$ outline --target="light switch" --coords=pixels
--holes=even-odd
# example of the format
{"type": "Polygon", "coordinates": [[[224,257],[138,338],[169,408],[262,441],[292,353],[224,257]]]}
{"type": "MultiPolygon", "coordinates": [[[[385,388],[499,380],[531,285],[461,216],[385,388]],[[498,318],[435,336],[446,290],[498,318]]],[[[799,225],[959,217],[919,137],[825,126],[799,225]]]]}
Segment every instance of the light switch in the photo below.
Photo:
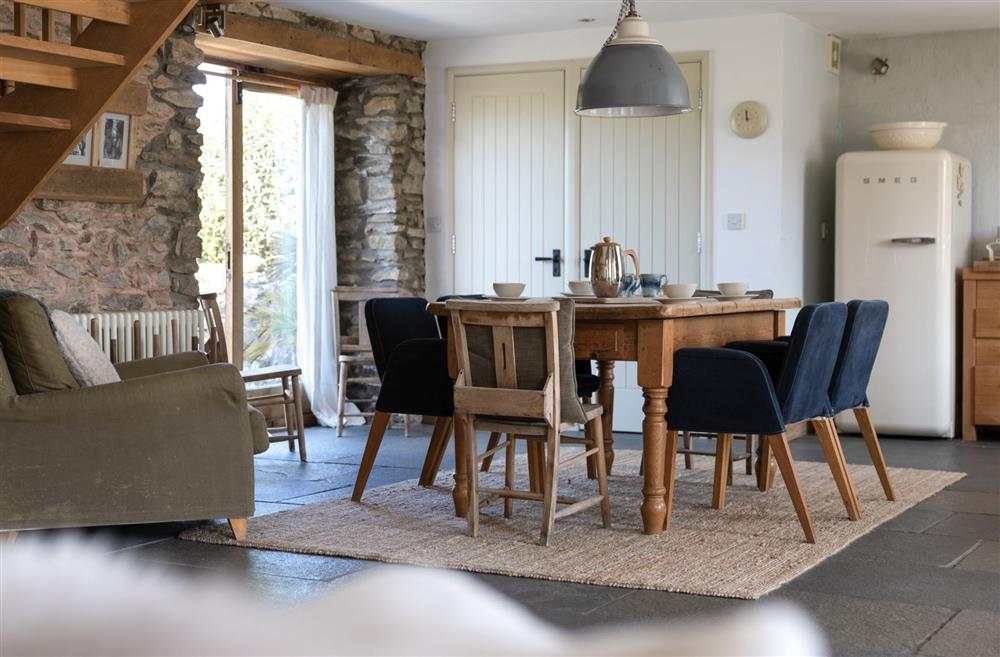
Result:
{"type": "Polygon", "coordinates": [[[746,227],[746,217],[745,213],[726,213],[726,224],[727,230],[744,230],[746,227]]]}

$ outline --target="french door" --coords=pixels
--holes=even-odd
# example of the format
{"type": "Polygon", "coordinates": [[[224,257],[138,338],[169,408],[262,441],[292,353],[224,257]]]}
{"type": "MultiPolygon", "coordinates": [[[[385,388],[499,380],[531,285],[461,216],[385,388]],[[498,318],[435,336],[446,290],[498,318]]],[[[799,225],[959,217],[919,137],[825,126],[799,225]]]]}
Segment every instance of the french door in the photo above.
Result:
{"type": "Polygon", "coordinates": [[[454,79],[454,202],[455,224],[454,250],[455,292],[492,294],[493,282],[524,282],[527,296],[550,296],[564,291],[563,259],[565,223],[564,180],[566,165],[564,155],[565,125],[564,71],[547,71],[527,73],[459,76],[454,79]]]}
{"type": "Polygon", "coordinates": [[[228,69],[206,65],[207,83],[195,87],[205,101],[198,113],[203,141],[202,165],[205,179],[200,190],[203,252],[198,273],[200,292],[217,292],[224,314],[226,335],[232,362],[240,368],[258,368],[295,361],[297,280],[296,254],[299,231],[301,104],[294,89],[237,81],[228,69]]]}

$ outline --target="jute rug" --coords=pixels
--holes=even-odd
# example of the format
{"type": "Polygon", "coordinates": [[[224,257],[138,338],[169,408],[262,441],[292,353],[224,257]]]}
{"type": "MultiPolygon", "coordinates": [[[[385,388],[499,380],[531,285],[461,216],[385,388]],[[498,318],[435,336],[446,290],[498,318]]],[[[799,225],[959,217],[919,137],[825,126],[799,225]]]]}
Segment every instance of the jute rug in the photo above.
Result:
{"type": "MultiPolygon", "coordinates": [[[[696,458],[694,470],[678,469],[671,529],[659,536],[643,536],[639,510],[642,482],[638,474],[640,451],[618,451],[610,481],[613,529],[602,529],[598,506],[557,522],[549,547],[538,546],[541,505],[533,502],[516,502],[512,520],[503,519],[500,500],[482,508],[480,534],[476,540],[467,536],[465,520],[454,516],[450,491],[451,473],[441,473],[434,488],[421,488],[415,480],[368,490],[360,504],[343,497],[249,520],[247,541],[237,544],[224,523],[186,530],[180,538],[201,542],[373,560],[562,581],[750,599],[758,598],[826,559],[866,533],[962,477],[963,473],[899,468],[889,469],[898,501],[887,502],[873,466],[850,465],[862,512],[860,521],[849,521],[826,463],[796,462],[818,542],[807,545],[779,473],[770,492],[760,493],[739,462],[724,510],[710,508],[713,458],[696,458]]],[[[587,479],[583,467],[569,467],[569,476],[561,480],[558,493],[583,497],[595,494],[596,482],[587,479]]],[[[481,485],[502,487],[502,460],[496,460],[491,474],[481,476],[481,485]]],[[[526,463],[518,459],[519,486],[526,487],[526,463]]]]}

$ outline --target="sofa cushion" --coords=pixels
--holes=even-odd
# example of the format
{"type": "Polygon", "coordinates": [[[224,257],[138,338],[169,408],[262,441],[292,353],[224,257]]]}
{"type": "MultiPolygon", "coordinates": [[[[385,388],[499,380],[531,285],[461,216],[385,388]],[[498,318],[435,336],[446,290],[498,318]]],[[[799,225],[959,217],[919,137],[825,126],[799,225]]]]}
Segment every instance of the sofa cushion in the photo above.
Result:
{"type": "Polygon", "coordinates": [[[14,387],[19,395],[79,388],[59,348],[47,312],[40,302],[30,296],[8,291],[0,291],[0,342],[14,387]]]}
{"type": "Polygon", "coordinates": [[[83,387],[87,387],[119,382],[121,378],[113,365],[87,330],[70,315],[62,311],[54,310],[50,315],[59,347],[70,370],[77,382],[83,387]]]}

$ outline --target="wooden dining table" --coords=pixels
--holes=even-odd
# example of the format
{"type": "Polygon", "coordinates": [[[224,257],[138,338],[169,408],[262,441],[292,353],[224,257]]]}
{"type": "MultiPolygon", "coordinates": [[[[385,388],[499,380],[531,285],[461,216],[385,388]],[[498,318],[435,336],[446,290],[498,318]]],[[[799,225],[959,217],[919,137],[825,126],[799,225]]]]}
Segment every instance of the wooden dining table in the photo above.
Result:
{"type": "MultiPolygon", "coordinates": [[[[612,426],[614,401],[614,364],[619,361],[637,361],[637,380],[644,397],[642,430],[644,463],[641,512],[645,534],[659,534],[668,527],[672,495],[676,445],[667,445],[667,394],[673,378],[673,355],[676,350],[688,347],[719,347],[736,340],[768,340],[785,334],[785,310],[800,308],[801,300],[794,298],[727,301],[710,300],[680,304],[663,304],[653,299],[646,300],[632,299],[609,303],[577,302],[574,346],[576,359],[597,360],[600,383],[597,400],[604,408],[604,431],[607,468],[611,470],[614,458],[612,426]]],[[[456,464],[453,498],[457,515],[464,516],[467,508],[467,472],[464,441],[455,440],[456,464]]],[[[449,373],[457,375],[457,360],[449,324],[449,373]]],[[[429,312],[436,315],[446,315],[445,303],[437,302],[429,305],[429,312]]],[[[456,435],[461,435],[460,418],[455,418],[456,435]]]]}

